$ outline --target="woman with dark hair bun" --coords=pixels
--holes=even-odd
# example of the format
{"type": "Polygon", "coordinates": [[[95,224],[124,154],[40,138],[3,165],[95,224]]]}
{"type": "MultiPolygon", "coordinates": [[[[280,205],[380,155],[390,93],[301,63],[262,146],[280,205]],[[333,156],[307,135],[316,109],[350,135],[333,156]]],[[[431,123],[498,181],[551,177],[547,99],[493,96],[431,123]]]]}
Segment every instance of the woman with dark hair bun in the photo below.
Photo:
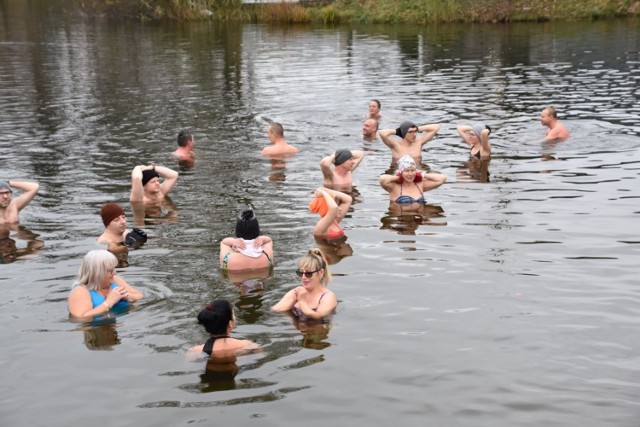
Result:
{"type": "Polygon", "coordinates": [[[220,246],[220,266],[223,271],[238,271],[273,268],[273,250],[272,239],[268,236],[260,235],[260,229],[258,221],[252,209],[245,209],[237,219],[235,231],[236,237],[228,237],[222,240],[220,246]]]}
{"type": "Polygon", "coordinates": [[[204,352],[210,356],[214,356],[234,354],[239,351],[259,349],[259,346],[250,340],[243,340],[231,338],[230,334],[235,325],[235,316],[232,305],[227,300],[214,300],[203,309],[197,316],[198,323],[204,326],[206,331],[211,335],[205,344],[192,347],[188,352],[193,356],[204,352]]]}

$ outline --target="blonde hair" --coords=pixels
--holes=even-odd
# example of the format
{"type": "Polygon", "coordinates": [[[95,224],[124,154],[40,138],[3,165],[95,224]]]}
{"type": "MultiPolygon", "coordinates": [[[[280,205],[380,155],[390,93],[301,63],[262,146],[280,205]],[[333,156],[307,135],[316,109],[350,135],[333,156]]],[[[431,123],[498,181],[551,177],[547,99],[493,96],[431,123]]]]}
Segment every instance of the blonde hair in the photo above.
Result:
{"type": "Polygon", "coordinates": [[[328,265],[320,249],[316,248],[313,248],[308,250],[306,254],[300,259],[299,264],[299,268],[307,271],[324,270],[324,274],[321,280],[322,286],[327,286],[331,280],[331,274],[328,268],[328,265]]]}
{"type": "Polygon", "coordinates": [[[82,285],[91,290],[98,290],[106,275],[114,270],[118,263],[117,258],[110,252],[106,250],[92,250],[86,254],[80,267],[77,279],[73,286],[82,285]]]}

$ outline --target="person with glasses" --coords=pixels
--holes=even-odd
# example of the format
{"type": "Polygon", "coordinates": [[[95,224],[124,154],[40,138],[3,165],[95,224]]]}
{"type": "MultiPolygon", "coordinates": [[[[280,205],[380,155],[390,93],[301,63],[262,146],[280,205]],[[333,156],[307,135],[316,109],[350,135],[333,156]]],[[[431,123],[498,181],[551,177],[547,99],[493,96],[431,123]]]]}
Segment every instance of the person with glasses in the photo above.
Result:
{"type": "Polygon", "coordinates": [[[418,126],[410,121],[405,121],[396,129],[383,129],[378,132],[384,144],[390,148],[392,153],[392,160],[395,161],[404,155],[408,155],[418,162],[421,160],[423,146],[429,141],[434,138],[440,128],[440,124],[427,124],[418,126]]]}
{"type": "Polygon", "coordinates": [[[39,189],[39,184],[35,183],[19,181],[0,181],[0,224],[15,224],[19,223],[19,212],[29,204],[35,197],[39,189]],[[12,188],[20,189],[23,193],[15,199],[12,198],[13,192],[12,188]]]}
{"type": "Polygon", "coordinates": [[[122,278],[116,274],[117,258],[110,252],[106,250],[92,250],[85,255],[76,280],[68,297],[68,308],[71,318],[84,319],[99,315],[103,315],[112,310],[122,310],[130,304],[139,300],[143,297],[142,293],[130,285],[122,278]]]}
{"type": "Polygon", "coordinates": [[[337,305],[337,296],[330,290],[327,287],[331,279],[331,275],[326,261],[318,248],[312,248],[300,259],[296,273],[301,280],[301,285],[287,292],[279,302],[272,307],[272,311],[281,312],[291,311],[296,317],[306,319],[321,320],[326,318],[333,313],[337,305]]]}
{"type": "Polygon", "coordinates": [[[177,137],[178,148],[171,154],[179,160],[185,162],[192,164],[194,162],[195,156],[193,150],[195,143],[194,138],[189,129],[185,129],[180,131],[177,137]]]}
{"type": "Polygon", "coordinates": [[[463,125],[457,126],[457,130],[462,139],[470,146],[470,157],[473,159],[481,159],[485,160],[490,158],[491,148],[489,141],[489,136],[491,132],[491,129],[483,123],[476,123],[471,126],[467,125],[463,125]]]}

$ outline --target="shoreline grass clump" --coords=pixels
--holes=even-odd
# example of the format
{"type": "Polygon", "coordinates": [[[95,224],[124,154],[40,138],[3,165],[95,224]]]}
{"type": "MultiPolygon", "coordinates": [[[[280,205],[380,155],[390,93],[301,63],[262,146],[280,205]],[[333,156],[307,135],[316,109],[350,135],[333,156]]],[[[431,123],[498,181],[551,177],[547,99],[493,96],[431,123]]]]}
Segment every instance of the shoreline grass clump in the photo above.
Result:
{"type": "Polygon", "coordinates": [[[321,0],[317,1],[245,4],[240,0],[75,0],[76,9],[87,15],[120,18],[124,17],[142,20],[174,20],[185,21],[208,20],[265,23],[317,23],[324,24],[347,23],[408,23],[415,24],[438,23],[505,22],[563,20],[593,20],[629,16],[638,16],[640,12],[640,0],[405,0],[321,0]]]}

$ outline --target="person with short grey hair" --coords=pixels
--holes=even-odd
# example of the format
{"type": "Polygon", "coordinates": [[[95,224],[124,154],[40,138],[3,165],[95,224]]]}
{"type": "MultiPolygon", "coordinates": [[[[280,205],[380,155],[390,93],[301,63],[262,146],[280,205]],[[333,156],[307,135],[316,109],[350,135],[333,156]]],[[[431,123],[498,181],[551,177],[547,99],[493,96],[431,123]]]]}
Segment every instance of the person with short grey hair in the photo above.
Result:
{"type": "Polygon", "coordinates": [[[75,318],[86,318],[105,314],[113,309],[123,309],[129,304],[139,300],[143,297],[142,293],[128,284],[125,280],[116,274],[117,258],[110,252],[106,250],[92,250],[85,255],[76,280],[68,297],[68,306],[69,314],[75,318]]]}

